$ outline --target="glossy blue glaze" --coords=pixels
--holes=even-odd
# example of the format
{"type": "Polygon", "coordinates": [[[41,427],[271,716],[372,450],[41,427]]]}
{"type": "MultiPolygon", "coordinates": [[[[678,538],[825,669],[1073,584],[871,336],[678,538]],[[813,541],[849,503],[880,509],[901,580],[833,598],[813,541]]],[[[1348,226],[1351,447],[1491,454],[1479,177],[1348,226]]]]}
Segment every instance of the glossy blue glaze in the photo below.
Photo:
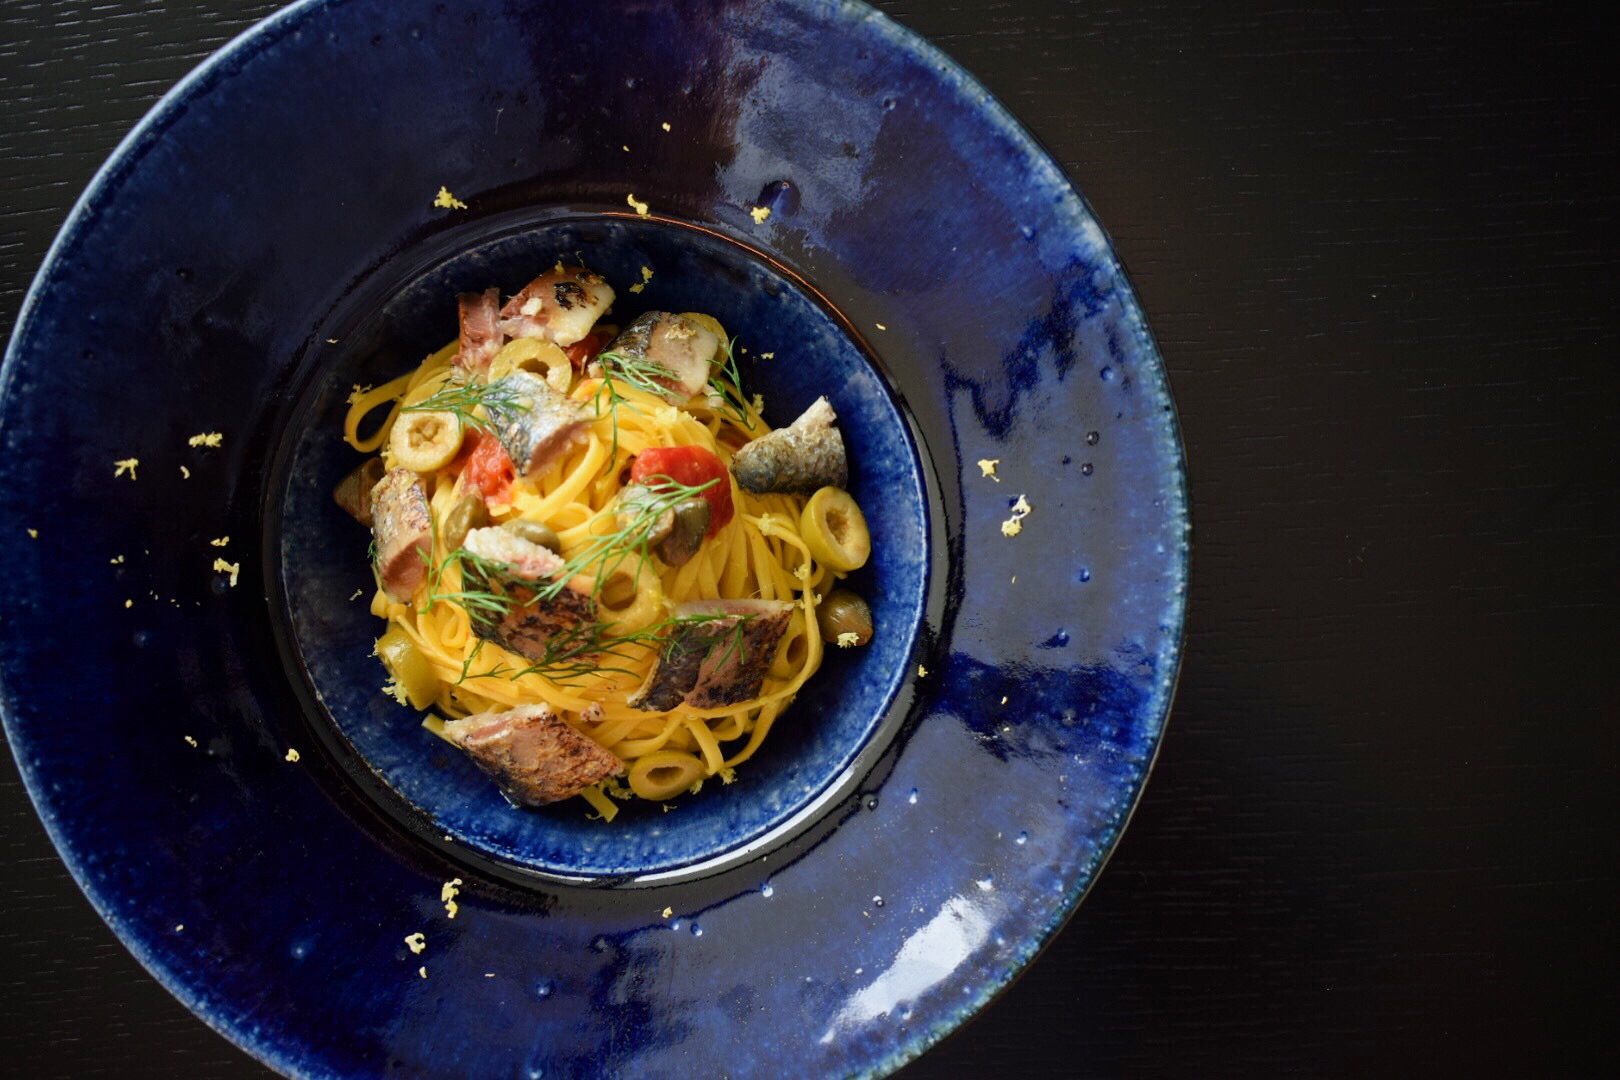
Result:
{"type": "MultiPolygon", "coordinates": [[[[1001,988],[1075,906],[1117,838],[1157,748],[1176,670],[1186,572],[1185,490],[1173,415],[1159,359],[1106,238],[1056,167],[982,90],[939,54],[862,6],[803,0],[573,6],[565,19],[495,0],[308,0],[238,41],[168,97],[110,161],[68,223],[30,295],[0,376],[0,525],[15,563],[0,584],[0,684],[10,745],[62,856],[106,920],[153,973],[211,1025],[293,1075],[647,1075],[882,1072],[924,1050],[1001,988]],[[916,441],[930,547],[894,564],[897,612],[921,602],[917,642],[898,636],[842,673],[861,699],[795,796],[763,791],[813,756],[673,811],[714,815],[676,848],[597,832],[595,870],[672,867],[708,851],[730,821],[757,832],[802,803],[802,816],[756,851],[726,853],[663,881],[561,884],[528,871],[577,859],[581,844],[494,828],[430,790],[424,819],[359,766],[344,735],[389,776],[383,740],[309,706],[303,670],[313,642],[352,643],[351,612],[317,601],[285,624],[279,551],[337,534],[287,501],[283,467],[337,374],[411,358],[355,351],[379,326],[417,350],[448,324],[366,319],[413,284],[481,269],[466,252],[514,235],[542,243],[559,207],[623,213],[631,191],[660,214],[761,252],[823,294],[871,347],[877,376],[835,334],[807,365],[765,388],[795,404],[820,379],[886,382],[861,438],[916,441]],[[1017,537],[1000,534],[1018,494],[1034,507],[1017,537]],[[446,919],[440,883],[460,877],[459,916],[446,919]],[[470,204],[465,212],[430,205],[441,184],[470,204]],[[242,570],[237,586],[209,568],[221,552],[242,570]],[[223,431],[220,449],[188,447],[190,434],[223,431]],[[137,479],[112,476],[116,459],[140,458],[137,479]],[[999,458],[999,483],[974,464],[999,458]]],[[[675,226],[637,225],[628,252],[675,226]]],[[[908,485],[909,462],[867,486],[908,485]]],[[[407,747],[414,721],[384,713],[407,747]]],[[[523,273],[491,255],[502,285],[523,273]]],[[[827,326],[809,305],[795,327],[827,326]]]]}

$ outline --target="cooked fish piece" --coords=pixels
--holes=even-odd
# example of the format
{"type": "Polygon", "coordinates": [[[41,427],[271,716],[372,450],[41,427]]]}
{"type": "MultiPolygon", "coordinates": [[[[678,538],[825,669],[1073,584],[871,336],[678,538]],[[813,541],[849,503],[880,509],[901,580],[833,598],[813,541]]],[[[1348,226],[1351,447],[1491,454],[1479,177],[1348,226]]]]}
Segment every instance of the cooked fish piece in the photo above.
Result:
{"type": "Polygon", "coordinates": [[[458,296],[458,307],[460,332],[459,351],[454,360],[455,365],[465,370],[481,372],[487,370],[491,360],[504,344],[505,336],[498,324],[500,310],[499,289],[491,288],[481,293],[462,294],[458,296]]]}
{"type": "Polygon", "coordinates": [[[776,430],[741,447],[732,458],[731,470],[741,487],[755,494],[778,492],[809,494],[823,487],[847,487],[848,469],[844,443],[836,422],[836,414],[826,397],[818,399],[786,428],[776,430]]]}
{"type": "Polygon", "coordinates": [[[601,276],[583,267],[559,267],[539,276],[531,282],[501,309],[499,326],[502,332],[513,338],[539,337],[565,347],[576,343],[586,336],[614,299],[614,291],[601,276]]]}
{"type": "Polygon", "coordinates": [[[467,753],[498,785],[509,800],[518,805],[536,806],[564,800],[601,781],[624,772],[623,763],[609,751],[567,723],[546,704],[520,706],[506,711],[483,713],[444,723],[443,736],[467,753]]]}
{"type": "Polygon", "coordinates": [[[720,341],[717,335],[692,319],[668,312],[652,311],[639,316],[603,351],[645,361],[666,371],[668,375],[651,375],[652,380],[665,388],[663,396],[673,404],[684,403],[708,384],[711,366],[719,353],[720,341]]]}
{"type": "MultiPolygon", "coordinates": [[[[505,575],[496,583],[512,601],[511,607],[497,623],[492,616],[473,619],[476,634],[532,661],[544,658],[547,644],[556,635],[594,624],[598,614],[590,583],[581,578],[572,579],[552,599],[542,599],[537,588],[555,581],[566,565],[561,555],[497,526],[469,530],[462,546],[474,555],[502,566],[505,575]]],[[[473,572],[464,565],[464,574],[473,572]]]]}
{"type": "Polygon", "coordinates": [[[714,708],[749,700],[758,696],[765,676],[774,658],[777,646],[788,627],[795,604],[785,601],[747,600],[688,602],[678,607],[678,614],[720,615],[737,620],[735,631],[713,645],[705,658],[695,686],[686,698],[686,703],[696,708],[714,708]]]}
{"type": "Polygon", "coordinates": [[[388,471],[371,491],[370,498],[376,553],[376,569],[385,592],[395,601],[408,601],[425,578],[427,562],[432,550],[431,516],[424,485],[418,475],[408,469],[398,468],[388,471]]]}
{"type": "Polygon", "coordinates": [[[717,708],[757,697],[778,645],[789,624],[795,604],[784,601],[747,600],[693,601],[675,607],[678,623],[644,682],[627,701],[633,707],[649,711],[667,711],[683,703],[696,708],[717,708]]]}
{"type": "Polygon", "coordinates": [[[333,495],[337,504],[362,524],[369,528],[373,524],[371,501],[371,492],[386,470],[380,457],[369,457],[334,488],[333,495]]]}
{"type": "Polygon", "coordinates": [[[697,683],[702,666],[712,647],[735,632],[740,619],[736,617],[725,617],[677,627],[665,640],[660,655],[642,685],[627,698],[627,703],[634,708],[656,712],[669,711],[684,702],[697,683]]]}
{"type": "Polygon", "coordinates": [[[541,377],[526,371],[517,371],[491,384],[485,402],[495,426],[495,435],[520,473],[526,476],[537,473],[587,438],[588,411],[552,389],[541,377]]]}

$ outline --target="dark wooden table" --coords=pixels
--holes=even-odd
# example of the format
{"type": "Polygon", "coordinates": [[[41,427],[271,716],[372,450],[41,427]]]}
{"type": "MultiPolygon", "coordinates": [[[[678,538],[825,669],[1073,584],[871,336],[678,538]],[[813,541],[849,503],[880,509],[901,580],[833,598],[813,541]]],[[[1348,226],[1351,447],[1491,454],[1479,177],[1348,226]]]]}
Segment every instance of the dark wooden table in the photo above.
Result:
{"type": "MultiPolygon", "coordinates": [[[[1049,950],[1000,1002],[909,1070],[910,1075],[1588,1073],[1615,1066],[1617,875],[1616,421],[1620,414],[1620,236],[1612,18],[1525,3],[1330,4],[892,0],[878,5],[953,53],[1039,135],[1091,199],[1131,270],[1170,367],[1191,461],[1195,560],[1184,675],[1162,757],[1134,822],[1090,900],[1049,950]]],[[[0,17],[0,317],[8,326],[57,226],[99,162],[161,92],[226,39],[277,5],[261,0],[4,0],[0,17]]],[[[1,767],[0,1072],[19,1076],[216,1077],[264,1072],[171,1000],[98,921],[55,857],[7,758],[1,767]]]]}

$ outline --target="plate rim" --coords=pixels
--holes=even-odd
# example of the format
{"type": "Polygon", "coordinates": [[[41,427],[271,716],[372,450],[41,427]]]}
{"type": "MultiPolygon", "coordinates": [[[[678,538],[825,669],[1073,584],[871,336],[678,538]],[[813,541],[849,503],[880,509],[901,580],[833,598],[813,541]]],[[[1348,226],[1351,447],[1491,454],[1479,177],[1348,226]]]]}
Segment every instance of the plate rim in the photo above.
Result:
{"type": "MultiPolygon", "coordinates": [[[[1136,343],[1151,360],[1151,387],[1164,412],[1159,437],[1170,449],[1167,520],[1178,526],[1168,584],[1175,632],[1164,648],[1170,664],[1153,717],[1152,749],[1129,790],[1126,808],[1104,830],[1100,851],[1079,887],[1067,890],[1047,925],[1025,939],[1000,972],[983,980],[980,991],[941,1011],[939,1022],[907,1035],[886,1056],[868,1060],[859,1075],[891,1074],[963,1028],[1016,983],[1071,920],[1106,869],[1141,801],[1159,759],[1181,678],[1186,645],[1192,558],[1192,512],[1188,461],[1180,417],[1162,352],[1146,320],[1140,297],[1112,239],[1083,192],[1046,145],[967,69],[925,37],[861,0],[789,0],[843,22],[869,26],[893,47],[916,58],[984,113],[988,122],[1022,148],[1068,207],[1060,211],[1082,230],[1095,230],[1099,257],[1104,260],[1122,297],[1121,314],[1136,343]]],[[[173,84],[114,146],[70,208],[22,299],[0,365],[0,402],[7,398],[38,307],[54,281],[62,257],[123,171],[137,165],[144,150],[162,136],[169,120],[231,66],[270,45],[319,10],[340,5],[344,0],[295,0],[244,28],[173,84]]],[[[11,690],[0,677],[0,719],[27,794],[59,858],[96,913],[123,946],[158,983],[207,1026],[264,1065],[290,1076],[337,1076],[299,1052],[297,1044],[270,1038],[222,1018],[202,990],[172,975],[144,938],[126,928],[108,901],[95,890],[42,794],[41,781],[23,753],[9,718],[11,690]]]]}

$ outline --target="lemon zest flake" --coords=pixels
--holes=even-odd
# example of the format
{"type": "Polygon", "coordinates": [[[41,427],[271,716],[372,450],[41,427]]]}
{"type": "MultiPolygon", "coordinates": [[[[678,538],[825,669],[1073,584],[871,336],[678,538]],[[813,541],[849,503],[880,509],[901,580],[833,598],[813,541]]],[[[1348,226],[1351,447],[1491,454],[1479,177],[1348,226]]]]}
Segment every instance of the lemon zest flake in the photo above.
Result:
{"type": "Polygon", "coordinates": [[[215,558],[211,568],[216,572],[229,574],[229,585],[233,588],[237,585],[240,571],[240,563],[233,563],[221,558],[215,558]]]}
{"type": "Polygon", "coordinates": [[[770,208],[762,206],[753,206],[749,212],[756,225],[763,224],[770,217],[772,212],[770,208]]]}
{"type": "Polygon", "coordinates": [[[136,471],[139,465],[139,458],[132,457],[125,459],[114,461],[115,468],[114,477],[126,475],[133,481],[137,479],[136,471]]]}
{"type": "Polygon", "coordinates": [[[467,204],[454,196],[446,186],[441,186],[433,201],[433,206],[439,208],[464,210],[468,208],[467,204]]]}
{"type": "Polygon", "coordinates": [[[192,447],[202,447],[217,448],[222,445],[223,434],[217,431],[195,434],[188,439],[188,445],[192,447]]]}
{"type": "Polygon", "coordinates": [[[638,216],[647,216],[649,212],[649,205],[648,203],[637,200],[633,193],[627,194],[627,204],[635,211],[638,216]]]}

